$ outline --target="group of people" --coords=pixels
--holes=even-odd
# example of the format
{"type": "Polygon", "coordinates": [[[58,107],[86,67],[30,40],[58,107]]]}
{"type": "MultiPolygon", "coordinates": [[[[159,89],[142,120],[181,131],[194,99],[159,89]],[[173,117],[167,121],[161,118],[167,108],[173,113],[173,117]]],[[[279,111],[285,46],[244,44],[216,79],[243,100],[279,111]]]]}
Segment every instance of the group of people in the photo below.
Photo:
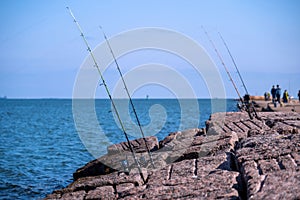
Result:
{"type": "MultiPolygon", "coordinates": [[[[277,104],[277,102],[281,105],[282,105],[281,100],[281,89],[279,85],[277,85],[276,89],[274,85],[273,84],[271,91],[272,99],[272,103],[273,101],[275,108],[277,104]]],[[[289,101],[289,95],[287,91],[288,90],[284,90],[283,96],[282,97],[283,103],[288,103],[289,101]]]]}
{"type": "MultiPolygon", "coordinates": [[[[276,107],[276,102],[277,102],[281,105],[282,105],[281,102],[281,89],[279,85],[277,85],[276,89],[275,87],[273,84],[271,91],[272,101],[273,102],[275,107],[276,107]]],[[[283,103],[288,103],[290,98],[288,93],[287,90],[284,90],[282,98],[283,103]]],[[[269,100],[270,98],[270,93],[265,93],[265,100],[269,100]]],[[[300,103],[300,89],[298,92],[298,97],[300,103]]]]}
{"type": "Polygon", "coordinates": [[[281,89],[278,84],[276,88],[275,87],[273,84],[271,91],[272,99],[272,101],[276,107],[276,100],[280,105],[281,103],[281,89]]]}
{"type": "MultiPolygon", "coordinates": [[[[277,101],[282,107],[281,98],[281,89],[279,85],[277,85],[276,89],[275,87],[273,84],[271,91],[271,94],[268,92],[267,91],[264,95],[265,100],[267,101],[271,99],[271,95],[272,96],[272,102],[276,108],[277,101]]],[[[282,102],[284,103],[288,103],[290,99],[289,95],[287,91],[288,90],[284,90],[282,98],[282,102]]],[[[298,92],[298,99],[300,103],[300,89],[298,92]]]]}

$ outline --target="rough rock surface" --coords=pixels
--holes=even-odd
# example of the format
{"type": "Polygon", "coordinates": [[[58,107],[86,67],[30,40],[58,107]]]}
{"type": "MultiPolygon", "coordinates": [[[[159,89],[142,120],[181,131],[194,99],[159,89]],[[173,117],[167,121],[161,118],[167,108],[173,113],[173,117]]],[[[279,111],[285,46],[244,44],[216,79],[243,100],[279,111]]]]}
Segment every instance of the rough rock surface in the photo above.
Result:
{"type": "Polygon", "coordinates": [[[108,154],[96,160],[92,161],[74,173],[74,182],[65,188],[48,195],[45,199],[180,199],[300,199],[300,115],[294,112],[282,113],[283,112],[259,113],[260,119],[250,120],[246,113],[237,112],[233,113],[216,113],[207,121],[205,129],[194,129],[171,133],[159,143],[155,137],[145,138],[150,149],[155,168],[152,167],[145,145],[145,141],[141,139],[132,141],[139,161],[143,157],[147,162],[141,162],[143,179],[135,165],[126,143],[121,143],[108,148],[108,154]],[[128,175],[120,166],[120,161],[126,158],[130,164],[131,171],[128,175]]]}
{"type": "MultiPolygon", "coordinates": [[[[103,175],[120,170],[122,170],[119,163],[129,157],[130,163],[134,163],[132,160],[128,144],[124,142],[112,145],[106,148],[108,152],[107,155],[101,157],[88,163],[83,167],[78,169],[73,175],[74,181],[81,177],[103,175]]],[[[150,151],[154,151],[159,148],[159,144],[157,138],[153,136],[143,139],[139,139],[131,141],[130,142],[135,152],[143,154],[147,153],[146,142],[150,151]]]]}

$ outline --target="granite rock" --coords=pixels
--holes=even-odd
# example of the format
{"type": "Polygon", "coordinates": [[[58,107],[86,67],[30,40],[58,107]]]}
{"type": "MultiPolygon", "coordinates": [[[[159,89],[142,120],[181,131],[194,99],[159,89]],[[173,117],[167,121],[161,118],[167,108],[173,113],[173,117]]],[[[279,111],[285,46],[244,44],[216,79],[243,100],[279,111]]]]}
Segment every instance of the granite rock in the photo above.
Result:
{"type": "Polygon", "coordinates": [[[126,143],[117,144],[108,148],[108,154],[96,160],[92,161],[82,168],[78,169],[74,174],[74,182],[65,188],[48,195],[45,199],[300,199],[300,134],[299,129],[300,115],[294,112],[288,113],[273,112],[258,113],[260,119],[249,119],[248,113],[236,112],[234,113],[220,113],[212,114],[206,125],[205,129],[193,129],[171,133],[159,143],[155,137],[151,137],[144,140],[140,139],[132,142],[138,158],[146,158],[147,163],[141,167],[143,179],[135,164],[126,143]],[[125,159],[129,161],[131,169],[129,173],[124,173],[119,162],[125,159]],[[154,165],[152,168],[145,146],[145,141],[149,144],[154,165]]]}

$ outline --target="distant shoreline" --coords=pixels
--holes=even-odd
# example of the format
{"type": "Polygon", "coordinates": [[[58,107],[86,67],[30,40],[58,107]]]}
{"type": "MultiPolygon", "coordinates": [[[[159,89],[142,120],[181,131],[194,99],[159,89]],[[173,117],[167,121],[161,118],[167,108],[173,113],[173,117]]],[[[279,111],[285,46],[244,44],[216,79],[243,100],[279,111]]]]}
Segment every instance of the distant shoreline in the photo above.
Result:
{"type": "MultiPolygon", "coordinates": [[[[2,98],[4,101],[4,99],[7,100],[111,100],[108,98],[2,98]]],[[[234,98],[147,98],[149,99],[143,98],[132,98],[132,100],[175,100],[179,99],[184,100],[196,100],[194,99],[203,100],[237,100],[238,102],[238,99],[234,98]]],[[[112,98],[115,100],[126,100],[129,98],[112,98]]]]}

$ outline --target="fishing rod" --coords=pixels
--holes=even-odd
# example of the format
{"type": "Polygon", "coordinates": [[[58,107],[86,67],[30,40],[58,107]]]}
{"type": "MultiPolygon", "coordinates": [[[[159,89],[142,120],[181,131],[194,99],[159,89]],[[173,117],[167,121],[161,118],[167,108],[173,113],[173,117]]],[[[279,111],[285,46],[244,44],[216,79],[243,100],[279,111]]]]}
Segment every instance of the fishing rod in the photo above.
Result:
{"type": "Polygon", "coordinates": [[[81,36],[82,37],[85,44],[90,55],[91,56],[94,63],[94,67],[96,67],[101,79],[102,83],[102,85],[104,85],[106,92],[109,97],[118,120],[121,126],[123,133],[124,134],[127,141],[128,145],[133,157],[134,161],[137,166],[141,177],[144,182],[145,182],[145,180],[139,163],[137,159],[136,155],[132,146],[130,142],[124,126],[121,119],[118,111],[115,105],[115,104],[114,100],[113,100],[107,85],[103,76],[101,72],[97,62],[93,53],[87,41],[85,35],[84,37],[83,31],[81,27],[76,19],[74,15],[69,7],[66,7],[73,19],[75,24],[76,24],[81,36]]]}
{"type": "Polygon", "coordinates": [[[119,65],[116,58],[114,53],[110,44],[102,27],[100,25],[99,27],[103,34],[103,36],[109,48],[113,58],[118,71],[123,83],[125,91],[126,91],[128,97],[132,108],[136,119],[143,139],[145,143],[146,148],[151,162],[153,168],[155,168],[151,153],[146,140],[145,137],[143,130],[134,105],[131,97],[129,93],[129,91],[126,84],[122,73],[119,65]]]}
{"type": "Polygon", "coordinates": [[[225,64],[222,57],[221,56],[214,43],[209,36],[207,32],[202,25],[202,28],[204,31],[207,37],[214,49],[222,64],[223,65],[226,72],[229,78],[232,83],[232,86],[233,84],[235,90],[238,95],[240,100],[241,100],[242,103],[243,101],[243,99],[240,94],[236,86],[236,85],[233,80],[228,70],[228,69],[225,64]]]}
{"type": "Polygon", "coordinates": [[[241,81],[245,90],[246,94],[249,94],[244,82],[242,77],[237,66],[235,61],[225,41],[220,32],[218,32],[219,35],[228,52],[235,67],[241,81]]]}
{"type": "Polygon", "coordinates": [[[225,64],[222,57],[216,47],[214,43],[209,36],[207,32],[204,28],[202,25],[202,28],[204,31],[208,39],[212,45],[224,68],[232,84],[233,85],[236,92],[237,93],[240,100],[245,107],[248,114],[251,120],[253,117],[251,113],[252,109],[254,111],[256,118],[259,118],[252,103],[249,103],[250,97],[250,95],[248,94],[245,95],[245,102],[244,100],[241,96],[230,74],[228,69],[225,64]],[[246,99],[247,96],[247,101],[246,99]],[[251,110],[250,108],[251,105],[251,110]]]}
{"type": "MultiPolygon", "coordinates": [[[[245,84],[241,75],[234,59],[231,53],[227,44],[222,36],[220,32],[218,32],[218,33],[220,37],[223,42],[224,46],[226,47],[227,51],[230,56],[233,63],[235,67],[241,81],[245,90],[246,94],[247,96],[248,94],[249,99],[250,101],[250,97],[249,94],[250,95],[245,84]]],[[[252,102],[250,105],[257,119],[258,118],[259,118],[257,113],[254,107],[253,106],[252,102]]],[[[249,116],[251,111],[247,107],[247,106],[246,104],[246,108],[248,109],[248,110],[249,116]]],[[[248,107],[250,106],[248,104],[248,106],[248,107]]]]}

